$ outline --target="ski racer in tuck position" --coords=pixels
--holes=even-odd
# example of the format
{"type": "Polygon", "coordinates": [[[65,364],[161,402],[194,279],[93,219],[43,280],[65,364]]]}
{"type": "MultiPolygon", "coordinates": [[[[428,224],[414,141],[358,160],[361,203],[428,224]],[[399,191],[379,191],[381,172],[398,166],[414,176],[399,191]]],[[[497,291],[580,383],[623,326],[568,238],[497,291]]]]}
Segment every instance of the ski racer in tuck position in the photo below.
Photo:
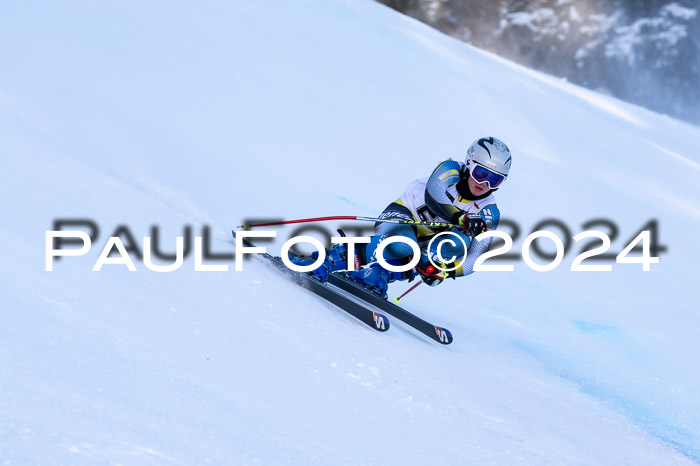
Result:
{"type": "MultiPolygon", "coordinates": [[[[401,280],[412,280],[417,276],[433,287],[447,279],[472,274],[475,260],[490,247],[492,237],[477,242],[474,238],[484,231],[497,229],[500,214],[493,194],[507,177],[511,166],[511,153],[505,143],[493,137],[479,138],[470,146],[464,163],[449,159],[439,164],[429,177],[411,182],[399,199],[388,205],[379,218],[426,222],[439,222],[456,224],[460,228],[452,233],[460,236],[464,244],[452,236],[452,242],[435,240],[428,248],[431,238],[448,229],[433,228],[428,226],[377,222],[370,243],[355,245],[356,266],[363,267],[346,273],[353,279],[385,297],[389,283],[401,280]],[[413,269],[405,272],[392,272],[383,268],[376,259],[377,247],[383,239],[398,235],[403,236],[417,243],[421,249],[421,259],[413,269]],[[438,247],[443,258],[458,257],[455,263],[447,264],[440,261],[438,254],[438,247]],[[463,263],[458,263],[464,256],[464,246],[468,247],[467,258],[463,263]],[[456,266],[455,270],[445,271],[456,266]],[[432,266],[430,258],[437,267],[432,266]]],[[[347,244],[336,244],[327,252],[325,262],[310,273],[325,283],[330,272],[347,270],[347,244]]],[[[394,242],[387,245],[383,252],[384,259],[391,265],[404,265],[409,263],[413,255],[412,247],[402,242],[394,242]]],[[[317,257],[316,252],[311,259],[303,258],[291,259],[298,265],[312,264],[317,257]]]]}

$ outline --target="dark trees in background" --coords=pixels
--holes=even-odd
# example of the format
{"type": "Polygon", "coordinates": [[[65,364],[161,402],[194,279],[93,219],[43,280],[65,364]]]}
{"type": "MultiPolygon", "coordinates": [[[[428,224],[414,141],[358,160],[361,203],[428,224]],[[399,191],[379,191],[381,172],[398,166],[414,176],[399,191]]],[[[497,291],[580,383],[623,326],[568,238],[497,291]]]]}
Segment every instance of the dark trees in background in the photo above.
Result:
{"type": "Polygon", "coordinates": [[[525,65],[655,110],[700,124],[700,0],[394,0],[379,1],[457,38],[525,65]]]}

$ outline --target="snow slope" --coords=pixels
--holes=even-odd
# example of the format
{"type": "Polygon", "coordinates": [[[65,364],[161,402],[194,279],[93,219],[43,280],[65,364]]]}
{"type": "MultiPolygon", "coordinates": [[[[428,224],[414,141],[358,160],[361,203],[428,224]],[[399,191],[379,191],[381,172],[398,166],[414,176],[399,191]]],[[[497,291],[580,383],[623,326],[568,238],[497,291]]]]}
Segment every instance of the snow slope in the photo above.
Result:
{"type": "Polygon", "coordinates": [[[123,2],[113,5],[74,1],[37,6],[24,2],[4,3],[0,17],[0,183],[3,217],[0,228],[0,459],[6,464],[48,464],[338,463],[599,464],[685,464],[700,461],[700,353],[695,232],[700,218],[699,129],[537,73],[466,46],[374,2],[305,0],[297,2],[123,2]],[[446,157],[461,158],[470,141],[487,133],[503,138],[514,152],[513,174],[497,195],[501,212],[529,231],[541,218],[558,217],[578,233],[591,218],[613,218],[621,230],[612,250],[619,251],[649,218],[658,218],[661,242],[669,248],[647,274],[637,265],[618,264],[609,273],[572,273],[572,252],[555,271],[538,274],[517,261],[513,273],[482,273],[432,289],[419,288],[404,301],[407,308],[451,329],[456,341],[449,348],[437,345],[394,321],[388,334],[375,333],[253,260],[242,271],[195,273],[191,257],[178,272],[156,274],[137,261],[137,273],[115,264],[90,272],[108,235],[123,223],[140,239],[154,223],[161,228],[162,249],[171,251],[185,224],[216,229],[215,252],[232,252],[227,231],[247,218],[377,214],[413,179],[425,176],[446,157]],[[100,225],[100,236],[89,255],[57,261],[54,272],[44,272],[44,235],[56,218],[91,218],[100,225]]]}

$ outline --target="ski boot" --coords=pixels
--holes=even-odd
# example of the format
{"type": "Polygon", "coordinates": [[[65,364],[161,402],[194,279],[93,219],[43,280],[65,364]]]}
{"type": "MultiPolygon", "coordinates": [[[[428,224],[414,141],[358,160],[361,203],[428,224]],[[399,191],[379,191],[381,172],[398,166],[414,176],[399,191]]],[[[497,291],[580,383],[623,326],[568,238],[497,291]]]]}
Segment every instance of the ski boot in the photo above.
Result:
{"type": "MultiPolygon", "coordinates": [[[[347,270],[347,250],[345,244],[335,244],[327,253],[324,262],[314,270],[310,271],[309,273],[322,282],[327,282],[329,273],[340,270],[347,270]]],[[[306,266],[314,263],[318,257],[318,252],[314,252],[310,259],[302,257],[290,257],[290,261],[297,265],[306,266]]]]}
{"type": "Polygon", "coordinates": [[[381,296],[382,298],[387,299],[388,284],[396,281],[407,280],[411,281],[414,277],[414,271],[410,270],[403,272],[392,272],[385,269],[377,262],[373,262],[368,267],[353,271],[345,272],[348,276],[357,282],[363,285],[371,291],[381,296]]]}

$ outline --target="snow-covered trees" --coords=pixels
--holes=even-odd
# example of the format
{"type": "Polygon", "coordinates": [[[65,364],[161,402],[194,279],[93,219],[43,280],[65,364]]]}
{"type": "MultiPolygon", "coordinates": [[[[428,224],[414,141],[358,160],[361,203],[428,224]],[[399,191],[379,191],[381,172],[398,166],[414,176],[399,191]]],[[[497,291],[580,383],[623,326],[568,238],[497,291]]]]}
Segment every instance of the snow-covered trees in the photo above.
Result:
{"type": "Polygon", "coordinates": [[[382,0],[386,4],[426,22],[451,35],[526,65],[651,108],[699,123],[700,117],[700,10],[697,0],[469,0],[382,0]]]}

